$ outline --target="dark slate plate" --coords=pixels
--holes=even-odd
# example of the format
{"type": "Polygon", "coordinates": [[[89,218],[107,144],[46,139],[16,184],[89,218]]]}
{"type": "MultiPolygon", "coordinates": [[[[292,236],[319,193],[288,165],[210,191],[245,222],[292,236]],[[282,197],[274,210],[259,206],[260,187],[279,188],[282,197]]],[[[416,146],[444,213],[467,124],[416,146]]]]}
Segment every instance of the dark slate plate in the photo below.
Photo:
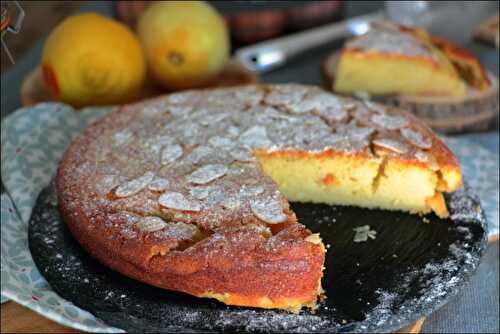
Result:
{"type": "Polygon", "coordinates": [[[446,198],[452,215],[450,219],[442,220],[432,215],[426,217],[430,222],[424,223],[422,217],[397,212],[299,203],[291,205],[300,220],[312,230],[320,233],[328,248],[323,286],[328,297],[315,314],[304,311],[297,315],[282,311],[229,307],[213,300],[195,298],[188,295],[163,290],[137,282],[107,268],[88,256],[72,237],[59,215],[53,187],[48,187],[40,194],[29,224],[29,245],[36,265],[52,287],[59,295],[114,326],[130,332],[189,331],[201,331],[308,332],[390,332],[401,328],[434,311],[457,293],[477,267],[486,245],[486,229],[484,215],[477,199],[467,187],[446,198]],[[376,239],[354,244],[354,227],[367,224],[377,232],[376,239]]]}

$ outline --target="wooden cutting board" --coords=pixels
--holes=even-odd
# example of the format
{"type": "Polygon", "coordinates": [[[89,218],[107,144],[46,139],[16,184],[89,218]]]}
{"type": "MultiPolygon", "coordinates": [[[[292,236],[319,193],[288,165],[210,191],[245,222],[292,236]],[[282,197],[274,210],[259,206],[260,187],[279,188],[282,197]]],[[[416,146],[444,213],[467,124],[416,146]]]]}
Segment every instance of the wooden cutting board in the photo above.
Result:
{"type": "MultiPolygon", "coordinates": [[[[24,78],[21,88],[21,102],[23,106],[29,106],[41,102],[52,101],[53,99],[49,91],[44,84],[42,74],[41,67],[37,66],[24,78]]],[[[233,60],[230,60],[218,76],[211,80],[206,87],[219,87],[241,85],[257,83],[258,79],[257,75],[244,67],[244,66],[233,60]]],[[[146,79],[145,84],[138,98],[140,100],[168,93],[169,92],[154,84],[153,80],[146,79]]]]}

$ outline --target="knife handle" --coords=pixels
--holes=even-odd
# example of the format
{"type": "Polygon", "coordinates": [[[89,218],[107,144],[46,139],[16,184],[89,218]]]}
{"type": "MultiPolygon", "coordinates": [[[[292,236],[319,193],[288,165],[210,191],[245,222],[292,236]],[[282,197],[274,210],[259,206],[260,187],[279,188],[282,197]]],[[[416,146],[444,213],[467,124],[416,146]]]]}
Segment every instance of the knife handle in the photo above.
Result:
{"type": "Polygon", "coordinates": [[[287,36],[270,40],[239,49],[235,54],[235,58],[251,71],[263,73],[283,65],[287,60],[305,51],[319,46],[323,44],[355,35],[359,35],[365,33],[369,28],[370,23],[377,20],[383,19],[383,15],[380,11],[371,14],[365,15],[315,28],[287,36]]]}

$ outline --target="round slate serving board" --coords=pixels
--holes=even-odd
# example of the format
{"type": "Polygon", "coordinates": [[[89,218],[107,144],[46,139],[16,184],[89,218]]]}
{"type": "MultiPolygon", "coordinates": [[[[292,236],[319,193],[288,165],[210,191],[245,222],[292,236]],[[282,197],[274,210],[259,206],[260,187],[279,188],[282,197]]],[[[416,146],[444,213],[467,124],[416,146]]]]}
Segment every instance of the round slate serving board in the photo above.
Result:
{"type": "Polygon", "coordinates": [[[433,215],[426,216],[426,224],[421,216],[402,213],[347,207],[292,203],[292,207],[301,222],[315,232],[320,232],[327,248],[325,276],[322,283],[328,297],[314,315],[305,310],[297,315],[281,311],[231,307],[210,299],[202,299],[153,287],[128,278],[103,266],[85,253],[69,232],[59,215],[54,187],[50,186],[40,194],[29,224],[29,246],[36,265],[52,287],[60,296],[89,311],[109,324],[131,332],[188,331],[313,332],[388,332],[397,330],[434,311],[457,293],[477,267],[486,245],[486,229],[484,215],[478,200],[467,186],[447,197],[451,218],[443,220],[433,215]],[[368,225],[377,232],[376,239],[358,243],[353,243],[354,227],[368,225]]]}

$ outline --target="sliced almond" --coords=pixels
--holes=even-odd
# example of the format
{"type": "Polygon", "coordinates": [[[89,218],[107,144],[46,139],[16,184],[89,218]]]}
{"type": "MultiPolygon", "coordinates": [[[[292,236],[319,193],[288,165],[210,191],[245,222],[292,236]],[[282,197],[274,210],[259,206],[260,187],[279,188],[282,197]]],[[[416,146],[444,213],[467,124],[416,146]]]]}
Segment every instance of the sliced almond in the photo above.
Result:
{"type": "Polygon", "coordinates": [[[402,154],[408,152],[408,146],[400,141],[394,139],[386,138],[379,138],[373,140],[372,143],[377,146],[384,148],[397,153],[402,154]]]}
{"type": "Polygon", "coordinates": [[[220,164],[210,164],[199,168],[192,173],[192,174],[188,176],[187,180],[194,184],[206,184],[215,180],[225,175],[228,171],[227,166],[220,164]]]}
{"type": "Polygon", "coordinates": [[[167,223],[162,219],[158,217],[154,216],[148,216],[140,219],[135,225],[138,229],[144,232],[148,233],[157,231],[162,229],[166,227],[167,223]]]}
{"type": "Polygon", "coordinates": [[[278,224],[284,222],[288,219],[287,215],[283,213],[282,201],[275,199],[262,199],[251,203],[251,209],[255,216],[261,220],[267,223],[272,224],[278,224]]]}
{"type": "Polygon", "coordinates": [[[187,199],[183,194],[175,192],[166,192],[159,197],[158,202],[161,206],[172,209],[176,210],[187,211],[194,211],[196,212],[201,210],[201,205],[197,201],[193,200],[187,199]]]}
{"type": "Polygon", "coordinates": [[[142,190],[149,185],[149,184],[153,179],[155,175],[153,172],[146,172],[143,176],[129,181],[119,186],[115,191],[115,195],[120,198],[124,197],[128,197],[136,194],[142,190]]]}

